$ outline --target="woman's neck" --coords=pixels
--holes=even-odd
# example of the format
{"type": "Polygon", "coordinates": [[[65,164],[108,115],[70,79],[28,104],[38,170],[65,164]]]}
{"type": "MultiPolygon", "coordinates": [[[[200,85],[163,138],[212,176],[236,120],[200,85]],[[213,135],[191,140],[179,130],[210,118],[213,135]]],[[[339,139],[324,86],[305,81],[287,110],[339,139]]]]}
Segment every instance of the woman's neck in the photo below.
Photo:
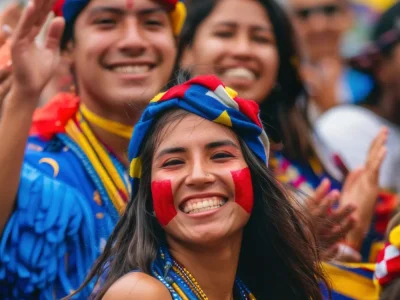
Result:
{"type": "Polygon", "coordinates": [[[193,276],[201,288],[210,300],[218,299],[219,300],[229,300],[233,299],[233,292],[238,265],[242,238],[242,232],[240,235],[227,241],[220,242],[216,245],[211,247],[188,246],[172,239],[168,239],[169,249],[172,257],[185,267],[193,276]]]}

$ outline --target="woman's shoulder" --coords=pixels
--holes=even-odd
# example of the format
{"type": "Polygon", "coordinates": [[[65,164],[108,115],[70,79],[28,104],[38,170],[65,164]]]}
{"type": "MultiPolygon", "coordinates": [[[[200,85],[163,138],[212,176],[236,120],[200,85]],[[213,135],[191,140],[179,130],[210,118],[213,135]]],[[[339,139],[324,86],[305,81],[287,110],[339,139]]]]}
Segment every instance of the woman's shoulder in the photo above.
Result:
{"type": "Polygon", "coordinates": [[[152,299],[156,300],[161,299],[172,299],[171,295],[167,288],[158,280],[142,272],[132,272],[122,277],[118,280],[110,287],[102,299],[107,300],[112,300],[116,299],[120,300],[129,299],[152,299]]]}

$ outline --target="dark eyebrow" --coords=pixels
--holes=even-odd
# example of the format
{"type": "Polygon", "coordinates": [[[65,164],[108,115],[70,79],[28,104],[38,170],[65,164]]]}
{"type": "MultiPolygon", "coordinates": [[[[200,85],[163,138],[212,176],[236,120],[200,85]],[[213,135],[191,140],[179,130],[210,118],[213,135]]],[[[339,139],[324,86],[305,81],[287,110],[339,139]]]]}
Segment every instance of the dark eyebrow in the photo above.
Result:
{"type": "Polygon", "coordinates": [[[187,151],[187,149],[183,147],[174,147],[172,148],[168,148],[164,149],[157,155],[156,159],[157,159],[164,155],[169,154],[179,153],[183,153],[187,151]]]}
{"type": "MultiPolygon", "coordinates": [[[[213,149],[220,147],[227,146],[232,146],[238,149],[239,149],[238,145],[236,145],[233,141],[229,140],[224,140],[220,141],[217,141],[209,143],[204,147],[208,150],[213,149]]],[[[187,149],[183,147],[173,147],[171,148],[166,148],[161,151],[160,152],[157,156],[156,159],[158,159],[164,155],[168,154],[183,153],[187,152],[187,149]]]]}
{"type": "Polygon", "coordinates": [[[235,22],[225,21],[220,21],[222,22],[218,22],[214,25],[217,26],[224,26],[233,27],[237,27],[237,24],[235,22]]]}
{"type": "Polygon", "coordinates": [[[89,12],[89,15],[94,15],[98,13],[101,13],[106,12],[121,15],[122,15],[126,12],[123,9],[115,7],[103,6],[93,7],[89,12]]]}
{"type": "Polygon", "coordinates": [[[206,149],[213,149],[224,146],[232,146],[238,149],[239,149],[238,145],[236,145],[233,141],[229,140],[224,140],[220,141],[212,142],[206,145],[206,149]]]}
{"type": "MultiPolygon", "coordinates": [[[[215,26],[225,26],[229,27],[234,28],[238,27],[238,24],[233,21],[222,21],[216,23],[215,26]]],[[[272,31],[272,28],[269,26],[254,25],[250,25],[250,28],[254,31],[272,31]]]]}
{"type": "MultiPolygon", "coordinates": [[[[122,8],[107,6],[97,6],[99,7],[95,7],[89,11],[89,15],[93,15],[97,13],[107,12],[110,13],[121,15],[127,14],[127,10],[122,8]]],[[[159,7],[156,7],[152,8],[148,8],[136,10],[134,13],[137,15],[141,15],[142,16],[151,14],[159,12],[166,12],[165,8],[159,7]]]]}

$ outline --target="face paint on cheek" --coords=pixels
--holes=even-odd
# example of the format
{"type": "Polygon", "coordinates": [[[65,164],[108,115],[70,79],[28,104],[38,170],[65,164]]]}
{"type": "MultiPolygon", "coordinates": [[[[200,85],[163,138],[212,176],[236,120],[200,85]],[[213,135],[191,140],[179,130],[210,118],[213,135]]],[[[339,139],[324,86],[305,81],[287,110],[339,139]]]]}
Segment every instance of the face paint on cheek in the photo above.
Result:
{"type": "Polygon", "coordinates": [[[252,182],[251,175],[249,168],[246,168],[241,170],[231,172],[235,187],[235,202],[239,204],[244,210],[250,214],[252,210],[254,202],[254,198],[252,182]]]}
{"type": "Polygon", "coordinates": [[[162,226],[166,226],[177,214],[174,204],[173,199],[171,180],[166,180],[164,181],[154,181],[151,186],[153,202],[153,206],[155,213],[157,219],[162,226]]]}
{"type": "Polygon", "coordinates": [[[126,0],[126,5],[128,10],[129,8],[129,10],[133,9],[134,3],[134,1],[132,0],[126,0]]]}

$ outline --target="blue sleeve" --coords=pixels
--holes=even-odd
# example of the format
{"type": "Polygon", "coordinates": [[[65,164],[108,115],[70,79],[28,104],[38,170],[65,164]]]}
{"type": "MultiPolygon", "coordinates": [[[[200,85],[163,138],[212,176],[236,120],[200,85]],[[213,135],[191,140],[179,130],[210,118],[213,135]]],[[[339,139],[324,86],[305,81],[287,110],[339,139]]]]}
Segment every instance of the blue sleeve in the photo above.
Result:
{"type": "Polygon", "coordinates": [[[98,248],[95,233],[94,221],[90,207],[86,200],[73,188],[66,184],[45,175],[28,164],[24,164],[22,172],[16,207],[6,226],[0,241],[0,294],[2,299],[24,299],[28,298],[43,299],[58,299],[68,294],[82,283],[88,271],[98,255],[98,248]]]}

